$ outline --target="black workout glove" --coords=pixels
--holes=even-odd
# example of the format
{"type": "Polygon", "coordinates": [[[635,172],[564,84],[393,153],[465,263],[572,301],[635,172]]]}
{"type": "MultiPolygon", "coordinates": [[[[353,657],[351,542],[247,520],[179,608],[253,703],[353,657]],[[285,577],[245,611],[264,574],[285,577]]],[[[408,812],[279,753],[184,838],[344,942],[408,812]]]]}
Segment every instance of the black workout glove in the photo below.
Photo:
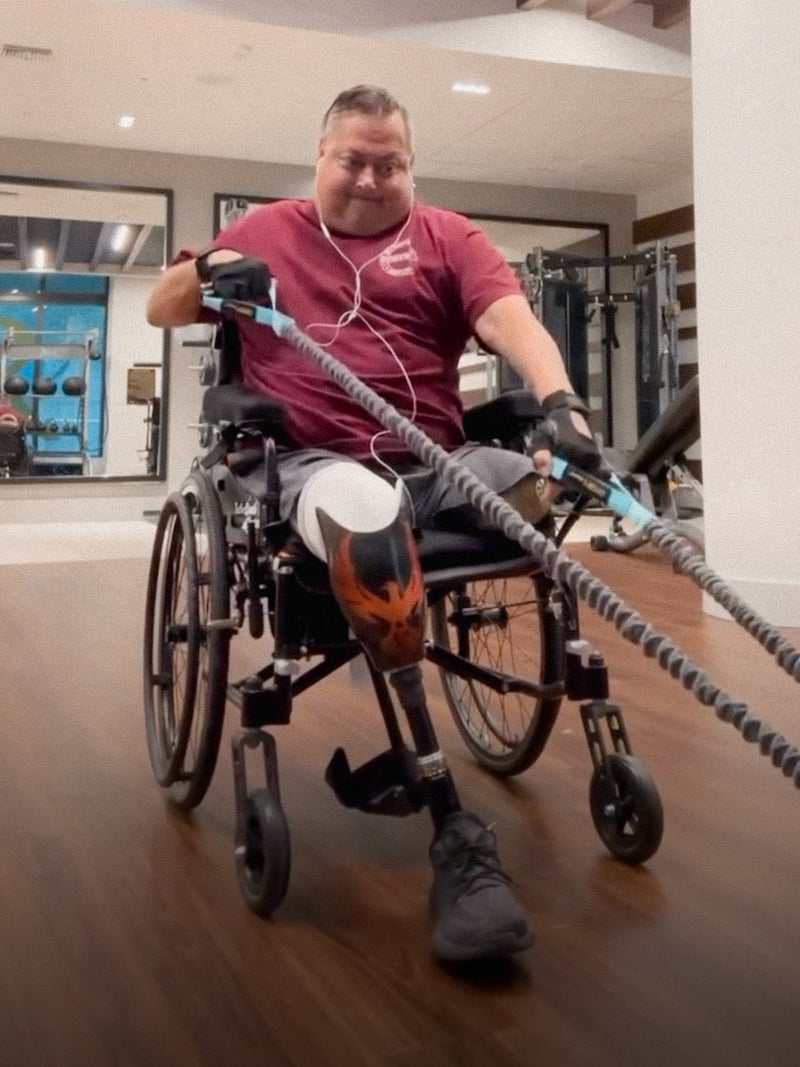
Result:
{"type": "Polygon", "coordinates": [[[211,265],[208,261],[216,248],[197,258],[196,265],[198,276],[203,283],[210,285],[215,295],[225,300],[236,300],[254,303],[269,302],[270,298],[271,276],[268,266],[259,259],[245,257],[232,261],[211,265]]]}
{"type": "Polygon", "coordinates": [[[542,428],[549,441],[549,449],[580,469],[588,471],[595,471],[601,466],[601,456],[593,438],[582,433],[576,428],[572,420],[571,411],[577,411],[586,417],[590,414],[589,408],[577,395],[560,390],[549,395],[542,400],[541,404],[546,416],[545,424],[542,428]]]}

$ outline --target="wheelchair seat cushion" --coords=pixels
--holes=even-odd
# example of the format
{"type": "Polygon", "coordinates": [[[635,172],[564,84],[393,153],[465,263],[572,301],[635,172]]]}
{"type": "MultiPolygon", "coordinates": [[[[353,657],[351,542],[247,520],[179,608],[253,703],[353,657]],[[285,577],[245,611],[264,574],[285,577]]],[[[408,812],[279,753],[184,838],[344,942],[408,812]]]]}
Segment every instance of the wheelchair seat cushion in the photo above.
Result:
{"type": "Polygon", "coordinates": [[[417,542],[423,572],[429,572],[464,567],[477,567],[490,563],[504,562],[526,558],[526,554],[519,544],[510,540],[499,531],[457,531],[423,528],[417,542]]]}
{"type": "Polygon", "coordinates": [[[240,383],[231,383],[209,387],[203,397],[202,412],[201,416],[204,421],[215,424],[228,423],[240,426],[254,426],[266,435],[281,437],[284,424],[284,408],[279,402],[240,383]]]}

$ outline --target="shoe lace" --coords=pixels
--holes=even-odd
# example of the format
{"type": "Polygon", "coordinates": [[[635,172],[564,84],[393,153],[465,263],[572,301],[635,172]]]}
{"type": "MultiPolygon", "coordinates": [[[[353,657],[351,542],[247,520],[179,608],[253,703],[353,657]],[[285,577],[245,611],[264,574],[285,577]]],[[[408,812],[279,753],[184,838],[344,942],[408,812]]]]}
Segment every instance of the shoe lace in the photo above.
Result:
{"type": "Polygon", "coordinates": [[[484,837],[470,843],[462,838],[453,841],[448,850],[448,864],[453,882],[457,882],[463,893],[468,894],[484,887],[488,884],[510,884],[511,878],[501,869],[498,856],[490,841],[484,837]]]}

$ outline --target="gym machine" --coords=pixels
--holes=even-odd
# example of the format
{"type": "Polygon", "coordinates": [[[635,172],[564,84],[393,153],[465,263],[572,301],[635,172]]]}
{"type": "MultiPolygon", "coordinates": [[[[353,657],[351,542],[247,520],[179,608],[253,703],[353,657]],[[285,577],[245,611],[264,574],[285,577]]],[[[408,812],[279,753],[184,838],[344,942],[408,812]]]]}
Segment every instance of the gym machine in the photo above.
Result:
{"type": "MultiPolygon", "coordinates": [[[[700,438],[697,379],[681,387],[678,368],[678,313],[676,256],[660,241],[652,246],[630,254],[602,257],[591,257],[534,249],[526,258],[523,278],[526,294],[538,317],[556,340],[576,391],[586,399],[592,409],[591,428],[602,442],[609,465],[622,474],[646,506],[686,532],[696,546],[702,550],[702,536],[695,527],[682,521],[702,514],[702,488],[688,469],[683,450],[700,438]],[[620,347],[616,328],[619,306],[633,302],[635,310],[635,364],[638,443],[629,455],[613,449],[611,390],[613,350],[620,347]],[[610,285],[610,268],[626,268],[633,272],[630,288],[614,292],[610,285]]],[[[592,539],[595,548],[631,551],[648,538],[641,530],[629,537],[617,516],[613,516],[609,536],[592,539]]]]}
{"type": "Polygon", "coordinates": [[[88,470],[89,442],[89,361],[99,359],[98,330],[79,331],[29,331],[9,327],[4,331],[0,353],[0,398],[5,398],[23,415],[26,444],[26,473],[35,474],[65,473],[82,474],[88,470]],[[53,372],[52,363],[59,362],[58,370],[53,372]]]}
{"type": "Polygon", "coordinates": [[[641,438],[668,406],[678,390],[678,314],[676,257],[661,241],[650,247],[634,253],[603,257],[589,257],[534,249],[526,258],[524,282],[529,299],[538,317],[557,341],[575,389],[594,408],[598,401],[605,416],[604,425],[592,427],[608,446],[613,444],[610,388],[612,350],[620,347],[616,331],[616,315],[620,304],[634,302],[635,310],[637,434],[641,438]],[[603,383],[595,398],[593,381],[598,371],[590,366],[590,351],[595,347],[588,337],[599,311],[602,321],[602,364],[599,370],[603,383]],[[610,268],[629,268],[633,271],[632,288],[621,291],[610,291],[610,268]]]}

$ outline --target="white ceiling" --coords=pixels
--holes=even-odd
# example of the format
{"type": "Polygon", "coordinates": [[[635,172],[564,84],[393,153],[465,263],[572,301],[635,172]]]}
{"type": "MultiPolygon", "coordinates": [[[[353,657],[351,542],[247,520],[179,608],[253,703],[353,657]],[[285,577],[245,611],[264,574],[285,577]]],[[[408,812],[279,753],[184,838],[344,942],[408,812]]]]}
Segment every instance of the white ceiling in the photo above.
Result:
{"type": "Polygon", "coordinates": [[[418,176],[628,194],[641,193],[691,177],[691,95],[688,20],[669,30],[653,30],[650,5],[637,1],[599,23],[585,18],[586,0],[546,0],[536,9],[517,12],[514,0],[47,0],[0,0],[0,44],[51,49],[51,58],[0,58],[0,136],[306,165],[314,159],[320,116],[340,89],[363,81],[386,85],[409,109],[414,121],[418,176]],[[492,88],[485,96],[452,93],[454,81],[481,81],[492,88]],[[117,127],[121,114],[136,116],[131,130],[117,127]]]}

